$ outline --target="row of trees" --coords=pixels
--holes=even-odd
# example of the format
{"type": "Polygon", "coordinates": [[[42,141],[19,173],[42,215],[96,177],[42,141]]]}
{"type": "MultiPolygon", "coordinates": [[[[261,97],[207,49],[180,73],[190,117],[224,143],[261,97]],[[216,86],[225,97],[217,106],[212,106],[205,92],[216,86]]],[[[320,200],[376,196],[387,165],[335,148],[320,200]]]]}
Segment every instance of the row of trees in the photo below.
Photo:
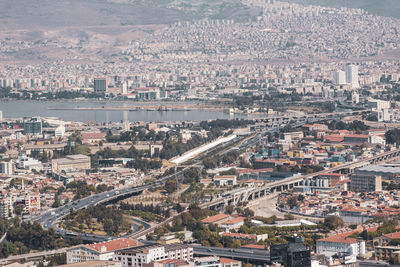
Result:
{"type": "Polygon", "coordinates": [[[118,142],[127,142],[148,141],[164,141],[169,136],[164,132],[158,132],[158,133],[153,130],[148,131],[143,127],[134,127],[131,131],[123,132],[119,135],[112,135],[111,131],[108,132],[106,138],[107,142],[117,143],[118,142]]]}
{"type": "Polygon", "coordinates": [[[237,119],[233,120],[221,119],[216,119],[218,120],[208,121],[204,121],[200,122],[200,127],[204,129],[204,130],[211,131],[217,129],[221,131],[224,130],[242,128],[255,123],[255,122],[249,120],[237,119]]]}
{"type": "Polygon", "coordinates": [[[127,150],[123,149],[117,150],[112,150],[111,148],[107,147],[102,150],[98,151],[96,154],[99,158],[103,159],[116,158],[131,158],[135,159],[144,156],[144,154],[143,152],[138,150],[133,146],[132,146],[127,150]]]}
{"type": "Polygon", "coordinates": [[[203,164],[206,169],[211,169],[219,167],[222,164],[231,164],[237,161],[240,155],[240,151],[231,151],[221,157],[220,155],[213,155],[206,158],[202,161],[203,164]]]}
{"type": "Polygon", "coordinates": [[[385,133],[386,141],[389,144],[395,144],[399,145],[400,143],[400,129],[396,128],[392,130],[390,130],[385,133]]]}
{"type": "Polygon", "coordinates": [[[46,92],[46,93],[28,90],[24,90],[17,93],[12,93],[10,87],[0,87],[0,98],[8,98],[20,100],[39,100],[44,99],[48,100],[59,99],[70,99],[83,98],[81,97],[88,98],[99,98],[104,97],[104,94],[94,93],[93,92],[89,93],[78,91],[64,91],[50,92],[46,92]]]}
{"type": "Polygon", "coordinates": [[[195,135],[189,140],[185,143],[178,143],[169,139],[164,143],[164,146],[159,156],[164,159],[170,159],[177,156],[181,155],[188,151],[208,142],[208,139],[197,135],[195,135]]]}
{"type": "Polygon", "coordinates": [[[370,127],[364,124],[364,122],[356,120],[352,122],[348,123],[346,123],[342,121],[336,121],[332,120],[328,125],[328,128],[331,130],[347,130],[351,131],[360,132],[368,130],[370,127]]]}
{"type": "Polygon", "coordinates": [[[127,168],[132,168],[143,171],[144,172],[150,169],[160,169],[162,166],[162,161],[158,160],[139,159],[134,159],[136,160],[129,161],[126,165],[127,168]]]}
{"type": "Polygon", "coordinates": [[[163,216],[164,217],[169,217],[170,214],[169,209],[165,209],[160,205],[155,205],[151,204],[149,205],[145,205],[141,203],[137,204],[129,204],[122,202],[120,205],[120,209],[125,210],[138,210],[147,212],[163,216]]]}

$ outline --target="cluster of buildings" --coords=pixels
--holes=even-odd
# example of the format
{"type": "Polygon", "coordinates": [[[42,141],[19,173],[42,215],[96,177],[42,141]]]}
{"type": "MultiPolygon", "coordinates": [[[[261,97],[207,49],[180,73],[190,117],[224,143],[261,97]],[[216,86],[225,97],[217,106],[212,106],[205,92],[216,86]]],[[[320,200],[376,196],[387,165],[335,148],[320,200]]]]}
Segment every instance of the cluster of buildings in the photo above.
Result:
{"type": "Polygon", "coordinates": [[[177,243],[165,245],[157,243],[148,243],[144,244],[134,240],[122,238],[115,240],[87,245],[79,245],[74,247],[68,248],[66,254],[67,260],[67,264],[71,264],[84,263],[89,265],[92,262],[101,261],[116,264],[111,266],[129,267],[133,266],[144,267],[209,267],[213,266],[220,267],[242,267],[242,262],[232,259],[213,256],[205,257],[194,257],[193,246],[177,243]]]}
{"type": "MultiPolygon", "coordinates": [[[[132,143],[107,143],[105,132],[93,125],[69,123],[36,117],[31,117],[22,119],[8,119],[2,123],[3,128],[0,134],[0,146],[2,150],[0,154],[0,217],[8,218],[17,215],[23,215],[36,214],[51,207],[54,203],[56,194],[61,205],[75,198],[75,192],[70,188],[65,188],[68,183],[81,181],[95,187],[101,184],[105,185],[109,188],[117,188],[139,184],[144,176],[143,171],[125,167],[126,163],[134,159],[124,158],[105,159],[98,162],[102,172],[89,172],[93,167],[91,157],[86,154],[75,153],[71,154],[67,152],[80,148],[77,146],[86,146],[90,153],[94,154],[100,150],[107,148],[116,151],[123,149],[127,150],[132,147],[132,143]],[[78,136],[82,144],[76,142],[69,138],[72,134],[76,134],[76,129],[80,130],[78,136]],[[104,147],[98,146],[104,142],[104,147]],[[65,189],[59,191],[60,187],[65,189]]],[[[162,150],[163,145],[148,141],[136,143],[136,149],[143,151],[149,151],[150,155],[162,150]]],[[[113,133],[120,133],[125,130],[124,124],[114,124],[113,133]]],[[[157,125],[150,124],[150,128],[158,128],[157,125]]],[[[144,123],[143,130],[147,131],[144,123]]]]}
{"type": "MultiPolygon", "coordinates": [[[[294,169],[300,170],[302,168],[314,168],[318,166],[319,170],[335,167],[347,163],[370,157],[385,152],[386,143],[385,134],[386,131],[382,129],[375,129],[367,130],[360,134],[353,131],[345,130],[330,130],[326,124],[307,124],[302,126],[302,131],[282,133],[279,139],[269,142],[265,148],[257,153],[250,153],[245,156],[252,162],[254,170],[240,170],[239,177],[243,179],[252,179],[268,181],[278,180],[296,175],[296,172],[290,172],[294,169]]],[[[325,181],[321,181],[327,177],[320,177],[321,180],[316,183],[322,183],[328,187],[334,187],[336,183],[325,181]]]]}
{"type": "MultiPolygon", "coordinates": [[[[399,42],[400,21],[394,18],[373,16],[359,9],[334,8],[299,5],[276,1],[268,3],[261,1],[244,1],[244,3],[261,10],[257,20],[244,22],[227,19],[206,19],[175,23],[155,30],[153,34],[146,34],[121,46],[114,44],[120,51],[114,55],[102,55],[101,62],[95,63],[73,63],[55,60],[40,64],[15,65],[7,64],[0,66],[0,87],[11,87],[13,93],[22,94],[21,90],[30,90],[37,93],[63,90],[104,93],[126,99],[148,100],[167,99],[203,99],[218,98],[227,94],[240,94],[255,86],[261,90],[255,94],[264,94],[272,92],[307,94],[330,97],[338,90],[349,89],[353,90],[361,87],[379,91],[387,85],[382,85],[382,77],[391,82],[399,82],[400,70],[396,61],[388,60],[383,56],[386,52],[396,49],[399,42]],[[350,61],[359,58],[367,59],[356,64],[345,65],[334,60],[338,58],[343,61],[350,61]],[[256,61],[262,62],[267,60],[286,64],[253,64],[248,62],[256,61]],[[335,62],[313,63],[321,59],[335,62]],[[300,64],[292,63],[295,59],[299,59],[300,64]],[[346,71],[337,70],[346,67],[346,71]]],[[[10,38],[2,42],[4,54],[7,50],[5,46],[16,52],[27,47],[46,46],[46,40],[17,42],[10,38]]],[[[58,45],[74,50],[79,54],[84,44],[86,53],[91,52],[90,44],[83,43],[75,44],[62,39],[58,45]]]]}
{"type": "MultiPolygon", "coordinates": [[[[396,207],[400,205],[397,191],[360,191],[356,189],[371,189],[377,178],[373,176],[368,177],[356,175],[357,179],[356,186],[362,185],[352,191],[335,190],[322,192],[316,192],[312,194],[295,193],[291,194],[283,194],[279,197],[277,205],[281,210],[304,216],[322,218],[332,215],[340,216],[347,224],[362,224],[371,219],[376,219],[394,216],[399,216],[400,210],[396,207]],[[304,194],[304,200],[296,202],[297,206],[290,206],[288,202],[290,198],[297,198],[299,194],[304,194]]],[[[351,185],[352,181],[344,181],[351,185]]]]}
{"type": "Polygon", "coordinates": [[[358,67],[354,65],[348,65],[346,68],[346,72],[345,72],[341,70],[335,72],[333,77],[333,81],[335,85],[350,85],[351,89],[355,89],[359,88],[359,80],[358,67]]]}

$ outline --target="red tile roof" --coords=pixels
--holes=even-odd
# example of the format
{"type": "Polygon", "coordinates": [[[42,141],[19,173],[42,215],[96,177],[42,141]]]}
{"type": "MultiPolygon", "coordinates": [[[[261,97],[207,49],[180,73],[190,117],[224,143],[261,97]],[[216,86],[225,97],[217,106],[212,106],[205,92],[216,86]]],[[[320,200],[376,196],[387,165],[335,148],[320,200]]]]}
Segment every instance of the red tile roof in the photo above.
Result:
{"type": "Polygon", "coordinates": [[[346,138],[369,138],[369,137],[368,135],[364,135],[352,134],[348,134],[350,135],[345,135],[346,138]]]}
{"type": "Polygon", "coordinates": [[[99,139],[104,139],[106,135],[104,134],[106,133],[98,132],[87,132],[85,133],[81,133],[81,136],[82,140],[99,139]]]}
{"type": "Polygon", "coordinates": [[[224,258],[220,258],[220,263],[224,264],[233,263],[239,263],[239,261],[232,259],[224,258]]]}
{"type": "Polygon", "coordinates": [[[350,212],[361,212],[359,213],[363,212],[366,212],[366,210],[362,208],[348,207],[344,207],[346,208],[341,209],[341,211],[350,212]]]}
{"type": "Polygon", "coordinates": [[[87,246],[99,252],[102,252],[102,247],[104,247],[107,249],[103,252],[107,252],[134,247],[142,245],[143,244],[135,240],[124,238],[119,238],[121,239],[117,239],[109,241],[92,244],[91,244],[87,246]]]}
{"type": "Polygon", "coordinates": [[[400,239],[400,232],[394,232],[396,233],[391,233],[384,235],[386,237],[392,239],[400,239]]]}
{"type": "Polygon", "coordinates": [[[235,233],[222,233],[221,236],[225,236],[229,237],[245,239],[257,239],[257,235],[251,234],[235,233]]]}
{"type": "Polygon", "coordinates": [[[350,238],[338,236],[331,236],[326,238],[317,240],[317,241],[322,242],[337,243],[341,243],[352,244],[357,243],[357,239],[353,238],[350,238]]]}
{"type": "Polygon", "coordinates": [[[241,222],[242,222],[246,219],[243,217],[239,217],[235,218],[231,220],[224,222],[224,224],[235,224],[241,222]]]}
{"type": "Polygon", "coordinates": [[[245,248],[260,249],[264,250],[267,248],[263,245],[249,244],[243,246],[240,248],[245,248]]]}
{"type": "Polygon", "coordinates": [[[212,223],[220,221],[226,219],[230,218],[230,216],[225,214],[220,213],[220,214],[215,215],[202,220],[202,223],[212,223]]]}
{"type": "Polygon", "coordinates": [[[220,179],[223,180],[236,179],[236,176],[232,175],[226,175],[224,176],[216,176],[215,175],[214,180],[218,179],[216,180],[220,179]]]}

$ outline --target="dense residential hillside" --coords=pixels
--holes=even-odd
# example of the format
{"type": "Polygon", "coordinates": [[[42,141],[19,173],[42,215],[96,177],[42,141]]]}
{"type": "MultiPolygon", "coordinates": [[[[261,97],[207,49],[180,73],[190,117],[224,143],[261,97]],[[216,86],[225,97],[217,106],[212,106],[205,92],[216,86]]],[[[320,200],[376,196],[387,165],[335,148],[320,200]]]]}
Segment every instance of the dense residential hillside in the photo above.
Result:
{"type": "Polygon", "coordinates": [[[400,2],[397,0],[334,0],[336,1],[328,0],[287,0],[287,2],[296,3],[327,6],[334,7],[362,8],[368,11],[369,13],[381,16],[390,16],[400,18],[400,2]]]}

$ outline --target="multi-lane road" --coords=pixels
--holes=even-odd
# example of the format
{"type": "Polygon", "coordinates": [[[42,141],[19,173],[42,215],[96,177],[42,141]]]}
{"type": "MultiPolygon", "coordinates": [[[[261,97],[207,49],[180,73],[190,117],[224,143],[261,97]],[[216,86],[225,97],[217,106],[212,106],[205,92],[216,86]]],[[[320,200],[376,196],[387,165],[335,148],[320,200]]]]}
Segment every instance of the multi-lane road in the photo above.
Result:
{"type": "MultiPolygon", "coordinates": [[[[139,186],[113,190],[86,197],[82,199],[71,202],[58,208],[52,209],[40,215],[29,218],[29,221],[37,221],[42,224],[45,229],[48,229],[52,227],[60,234],[67,237],[74,237],[79,236],[87,241],[98,242],[112,239],[113,237],[104,236],[89,234],[82,234],[69,231],[60,228],[56,225],[61,219],[70,213],[71,209],[76,210],[83,209],[93,205],[96,205],[144,191],[147,189],[164,185],[167,180],[181,176],[188,169],[195,165],[197,166],[199,162],[195,161],[195,163],[188,166],[182,166],[182,169],[175,173],[166,177],[160,179],[155,182],[139,186]]],[[[274,133],[283,128],[287,124],[282,124],[279,126],[270,128],[253,136],[243,137],[242,138],[238,137],[217,147],[215,147],[204,153],[206,154],[213,153],[216,151],[215,150],[232,146],[236,143],[240,143],[237,148],[242,149],[252,147],[270,133],[274,133]]],[[[140,233],[136,233],[132,236],[142,236],[155,228],[151,226],[151,228],[140,231],[140,233]]],[[[305,121],[299,121],[292,126],[296,127],[305,123],[305,121]]],[[[316,121],[319,119],[312,119],[308,121],[316,121]]],[[[226,153],[231,150],[224,150],[223,153],[226,153]]]]}
{"type": "Polygon", "coordinates": [[[167,180],[174,178],[182,174],[188,167],[187,167],[173,174],[160,179],[158,181],[151,183],[135,187],[129,187],[121,189],[117,189],[93,195],[69,203],[56,209],[52,209],[38,216],[28,219],[31,221],[37,221],[42,224],[45,229],[48,229],[52,227],[60,234],[67,237],[74,237],[79,235],[87,241],[91,241],[96,242],[113,239],[112,237],[95,235],[87,234],[80,234],[65,230],[58,227],[57,225],[58,221],[70,213],[71,209],[76,210],[83,209],[93,205],[96,205],[110,201],[114,199],[127,196],[144,191],[144,190],[159,186],[164,185],[167,180]]]}
{"type": "MultiPolygon", "coordinates": [[[[69,214],[71,209],[76,210],[87,208],[92,205],[96,205],[110,201],[114,199],[121,198],[137,193],[141,192],[147,189],[164,185],[167,180],[178,177],[191,167],[199,165],[199,161],[191,160],[196,163],[186,166],[181,166],[182,169],[171,175],[160,179],[155,182],[139,186],[113,190],[94,195],[78,200],[69,203],[61,207],[54,209],[52,209],[40,215],[29,218],[29,221],[37,221],[42,224],[45,229],[53,227],[56,231],[64,236],[71,237],[79,236],[88,241],[97,242],[112,239],[112,237],[87,234],[80,234],[58,228],[57,224],[62,218],[69,214]]],[[[237,144],[237,146],[232,149],[246,149],[255,145],[264,139],[268,134],[272,134],[278,132],[288,124],[286,123],[282,123],[266,129],[254,135],[245,137],[238,137],[217,147],[211,149],[200,156],[204,157],[204,154],[214,153],[218,149],[224,148],[223,154],[231,150],[225,148],[237,144]]],[[[315,118],[299,119],[294,123],[290,124],[294,127],[298,127],[305,123],[310,123],[322,120],[327,118],[332,114],[328,113],[325,117],[320,114],[315,118]]],[[[151,231],[153,227],[149,229],[142,230],[141,233],[135,233],[134,236],[151,231]]],[[[291,181],[286,179],[277,183],[286,183],[291,181]]],[[[204,202],[205,206],[210,206],[205,203],[204,202]]],[[[291,178],[296,180],[299,178],[291,178]]]]}

